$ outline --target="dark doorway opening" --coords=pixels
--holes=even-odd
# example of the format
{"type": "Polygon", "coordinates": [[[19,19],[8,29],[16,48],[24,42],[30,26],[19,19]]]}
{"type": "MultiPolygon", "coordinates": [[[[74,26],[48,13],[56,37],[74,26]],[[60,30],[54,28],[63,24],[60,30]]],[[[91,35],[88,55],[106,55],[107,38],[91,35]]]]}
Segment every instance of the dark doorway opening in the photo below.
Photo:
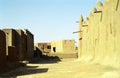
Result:
{"type": "Polygon", "coordinates": [[[53,51],[56,52],[56,47],[53,47],[53,51]]]}

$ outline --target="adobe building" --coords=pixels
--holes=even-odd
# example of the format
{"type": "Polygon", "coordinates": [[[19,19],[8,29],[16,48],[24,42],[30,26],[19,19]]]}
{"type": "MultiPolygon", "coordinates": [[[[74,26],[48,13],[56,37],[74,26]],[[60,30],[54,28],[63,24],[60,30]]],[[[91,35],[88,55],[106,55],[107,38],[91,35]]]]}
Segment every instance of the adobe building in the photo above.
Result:
{"type": "Polygon", "coordinates": [[[50,53],[51,51],[51,43],[35,43],[35,46],[44,54],[50,53]]]}
{"type": "Polygon", "coordinates": [[[51,52],[64,53],[74,53],[75,51],[75,40],[57,40],[59,41],[55,41],[51,42],[51,52]]]}
{"type": "Polygon", "coordinates": [[[34,41],[33,34],[30,34],[32,33],[27,30],[24,31],[19,29],[3,29],[4,33],[5,31],[6,37],[6,48],[7,52],[6,50],[6,55],[9,56],[8,53],[9,50],[8,50],[10,47],[15,50],[12,52],[16,51],[16,55],[19,61],[28,60],[32,59],[34,51],[34,46],[33,48],[34,44],[33,45],[34,41]]]}
{"type": "Polygon", "coordinates": [[[15,46],[15,37],[16,33],[14,29],[3,29],[4,33],[5,31],[6,37],[6,54],[8,57],[8,46],[15,46]]]}
{"type": "MultiPolygon", "coordinates": [[[[10,52],[11,56],[9,55],[9,51],[11,51],[13,52],[16,53],[15,55],[16,55],[17,58],[16,59],[18,58],[19,61],[24,60],[24,54],[23,51],[22,51],[23,47],[21,47],[22,45],[21,41],[22,41],[21,35],[20,32],[18,30],[17,31],[13,29],[3,29],[4,32],[5,32],[6,35],[6,49],[7,51],[6,51],[6,54],[9,58],[13,58],[11,52],[10,52]],[[10,49],[11,47],[12,49],[10,49]],[[10,49],[10,50],[9,49],[10,49]],[[13,50],[13,51],[12,50],[13,50]],[[15,51],[16,51],[16,52],[15,51]]],[[[22,32],[21,32],[22,33],[22,32]]],[[[14,54],[13,55],[14,55],[14,54]]],[[[9,60],[9,59],[8,59],[9,60]]],[[[15,60],[15,59],[14,60],[15,60]]]]}
{"type": "Polygon", "coordinates": [[[6,68],[7,57],[6,56],[6,38],[5,34],[1,29],[0,32],[0,73],[4,71],[6,68]]]}
{"type": "Polygon", "coordinates": [[[97,7],[92,9],[92,10],[86,19],[85,21],[82,17],[82,16],[80,17],[78,33],[79,47],[78,46],[79,56],[80,60],[86,62],[93,62],[99,64],[106,65],[114,67],[120,68],[120,47],[119,49],[120,43],[120,10],[120,1],[118,0],[105,0],[104,3],[105,1],[104,5],[100,2],[97,3],[97,7]]]}
{"type": "Polygon", "coordinates": [[[26,36],[26,52],[27,50],[26,55],[26,60],[32,61],[32,59],[34,55],[34,36],[31,32],[26,29],[25,28],[24,33],[26,36]]]}
{"type": "Polygon", "coordinates": [[[61,58],[77,58],[77,52],[75,50],[75,40],[60,40],[56,41],[52,41],[51,44],[51,53],[48,54],[51,56],[57,56],[61,58]]]}
{"type": "Polygon", "coordinates": [[[34,53],[33,55],[34,51],[33,53],[34,49],[34,46],[33,48],[34,44],[32,43],[34,43],[34,39],[32,34],[27,30],[25,30],[25,32],[19,29],[15,30],[16,29],[3,29],[3,31],[0,30],[0,74],[3,70],[4,72],[4,67],[6,72],[8,68],[9,69],[12,69],[20,65],[20,61],[26,60],[31,61],[32,61],[31,58],[32,60],[34,53]]]}

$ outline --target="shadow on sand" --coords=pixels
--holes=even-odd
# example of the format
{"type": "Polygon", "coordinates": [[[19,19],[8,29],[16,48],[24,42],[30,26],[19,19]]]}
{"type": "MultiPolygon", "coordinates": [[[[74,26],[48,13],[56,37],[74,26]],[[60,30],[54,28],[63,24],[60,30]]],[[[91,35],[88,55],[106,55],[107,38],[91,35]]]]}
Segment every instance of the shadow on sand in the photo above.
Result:
{"type": "MultiPolygon", "coordinates": [[[[2,74],[0,74],[0,78],[17,78],[15,77],[20,76],[32,74],[39,74],[37,73],[41,74],[39,73],[44,73],[48,71],[48,68],[39,68],[39,66],[27,66],[27,63],[23,63],[21,64],[22,66],[9,72],[2,74]]],[[[30,64],[46,64],[57,63],[61,61],[61,59],[57,56],[50,56],[44,55],[40,52],[39,52],[37,48],[34,55],[34,59],[31,63],[30,61],[30,64]]]]}
{"type": "MultiPolygon", "coordinates": [[[[0,73],[0,78],[17,78],[17,76],[27,75],[32,74],[39,74],[37,73],[41,74],[39,73],[44,73],[48,71],[48,68],[37,68],[40,66],[28,66],[25,64],[22,65],[22,66],[18,68],[7,73],[1,74],[0,73]]],[[[61,61],[59,57],[55,56],[56,57],[43,55],[41,59],[40,57],[39,60],[29,63],[32,64],[46,64],[57,63],[61,61]]]]}
{"type": "Polygon", "coordinates": [[[16,78],[18,76],[27,75],[31,74],[44,73],[48,71],[48,68],[38,68],[38,66],[24,66],[22,67],[21,67],[8,73],[4,74],[0,74],[0,78],[16,78]]]}
{"type": "Polygon", "coordinates": [[[40,58],[38,59],[40,60],[33,62],[31,63],[33,64],[48,64],[61,62],[61,59],[57,56],[50,56],[44,55],[40,58]]]}
{"type": "Polygon", "coordinates": [[[57,63],[61,61],[61,59],[57,56],[49,56],[46,54],[45,56],[44,54],[39,48],[35,47],[34,54],[34,58],[35,60],[30,63],[37,64],[35,63],[40,64],[44,64],[57,63]],[[36,59],[37,59],[37,60],[36,61],[36,59]]]}

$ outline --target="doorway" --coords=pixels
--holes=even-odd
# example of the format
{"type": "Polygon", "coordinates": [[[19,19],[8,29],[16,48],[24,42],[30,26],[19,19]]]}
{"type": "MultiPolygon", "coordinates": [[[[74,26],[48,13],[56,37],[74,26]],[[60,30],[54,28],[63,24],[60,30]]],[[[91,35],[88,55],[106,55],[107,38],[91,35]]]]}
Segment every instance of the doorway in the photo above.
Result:
{"type": "Polygon", "coordinates": [[[53,47],[53,51],[56,52],[56,47],[53,47]]]}

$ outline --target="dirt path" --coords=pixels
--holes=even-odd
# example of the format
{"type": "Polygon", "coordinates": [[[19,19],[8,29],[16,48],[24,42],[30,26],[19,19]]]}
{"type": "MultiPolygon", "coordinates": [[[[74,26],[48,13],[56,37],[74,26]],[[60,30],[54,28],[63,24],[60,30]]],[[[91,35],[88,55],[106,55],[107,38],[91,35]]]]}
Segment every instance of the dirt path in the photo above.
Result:
{"type": "Polygon", "coordinates": [[[37,63],[35,63],[27,64],[27,66],[21,67],[8,73],[4,74],[1,78],[5,77],[6,78],[6,77],[11,78],[120,78],[120,76],[118,72],[120,70],[115,69],[115,68],[103,66],[96,64],[87,64],[79,62],[77,59],[64,59],[66,60],[62,60],[61,62],[49,60],[50,61],[43,60],[45,61],[41,61],[37,63]]]}

